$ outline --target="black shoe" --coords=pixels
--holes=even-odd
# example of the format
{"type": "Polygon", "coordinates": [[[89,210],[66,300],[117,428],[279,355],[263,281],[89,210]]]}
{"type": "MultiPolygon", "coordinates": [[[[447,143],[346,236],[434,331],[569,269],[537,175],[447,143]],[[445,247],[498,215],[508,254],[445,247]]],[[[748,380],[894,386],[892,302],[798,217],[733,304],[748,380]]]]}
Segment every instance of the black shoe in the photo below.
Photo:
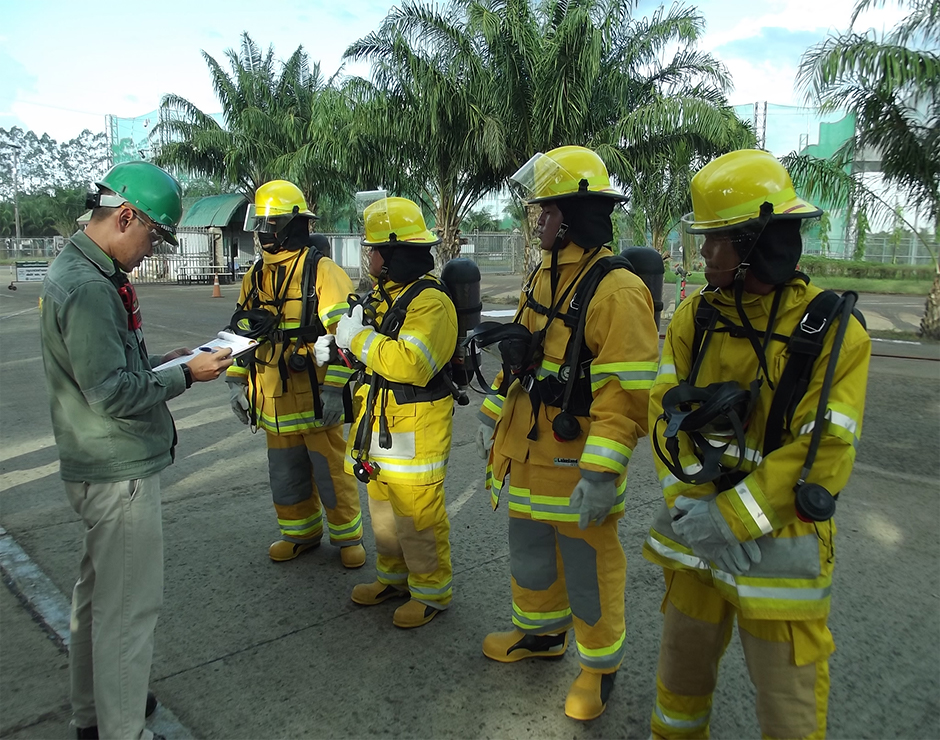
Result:
{"type": "MultiPolygon", "coordinates": [[[[76,728],[76,735],[78,740],[99,740],[98,727],[96,725],[84,728],[76,728]]],[[[145,706],[145,719],[149,719],[155,712],[158,706],[158,700],[152,692],[148,691],[145,706]]],[[[160,736],[154,735],[155,740],[166,740],[160,736]]]]}

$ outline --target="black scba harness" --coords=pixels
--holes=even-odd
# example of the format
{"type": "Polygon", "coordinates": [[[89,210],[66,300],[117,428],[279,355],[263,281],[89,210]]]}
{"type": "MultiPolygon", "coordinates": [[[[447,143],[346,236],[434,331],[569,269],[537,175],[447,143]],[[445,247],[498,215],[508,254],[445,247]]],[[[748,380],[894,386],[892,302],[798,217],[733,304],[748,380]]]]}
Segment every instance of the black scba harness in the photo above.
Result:
{"type": "MultiPolygon", "coordinates": [[[[373,372],[370,376],[365,376],[363,367],[361,371],[369,389],[364,412],[357,431],[354,448],[357,452],[353,469],[355,477],[366,484],[380,469],[378,464],[367,459],[371,444],[375,402],[380,401],[378,446],[389,450],[392,446],[392,438],[388,426],[386,411],[388,395],[391,391],[397,404],[432,402],[451,396],[458,398],[460,394],[451,377],[449,364],[442,369],[424,386],[393,382],[373,372]]],[[[437,290],[449,296],[449,292],[444,284],[432,278],[421,278],[413,283],[393,301],[385,294],[384,299],[392,304],[375,328],[378,334],[397,340],[411,302],[426,289],[437,290]]],[[[363,305],[364,317],[375,316],[375,306],[381,300],[361,299],[355,295],[350,295],[350,307],[359,304],[363,305]]],[[[380,282],[380,292],[385,292],[380,282]]]]}
{"type": "MultiPolygon", "coordinates": [[[[284,360],[287,348],[315,342],[317,338],[327,333],[319,319],[316,283],[318,262],[325,256],[314,247],[306,247],[306,256],[299,255],[288,270],[285,265],[278,265],[272,276],[272,300],[261,300],[261,285],[264,268],[263,260],[256,262],[247,274],[251,287],[244,301],[236,307],[229,326],[231,332],[259,340],[259,344],[268,343],[274,348],[280,346],[277,363],[283,391],[286,391],[290,373],[307,372],[313,397],[315,419],[322,419],[322,405],[314,360],[310,353],[292,353],[289,360],[284,360]],[[287,292],[302,258],[304,262],[301,284],[301,298],[303,302],[299,327],[295,329],[281,329],[280,324],[288,301],[287,292]]],[[[258,365],[274,366],[257,358],[256,351],[238,361],[247,364],[252,382],[252,396],[250,400],[249,416],[252,428],[256,428],[258,419],[256,378],[258,365]]],[[[345,420],[351,419],[351,398],[347,386],[344,390],[345,420]]]]}
{"type": "MultiPolygon", "coordinates": [[[[694,485],[713,483],[718,493],[736,485],[748,475],[740,469],[747,455],[745,433],[750,415],[758,399],[762,382],[758,377],[746,389],[734,381],[718,382],[700,388],[694,383],[710,339],[715,333],[726,332],[734,337],[751,339],[747,331],[724,316],[703,297],[695,312],[690,376],[663,395],[663,412],[656,421],[652,434],[654,450],[676,479],[694,485]],[[697,472],[685,472],[681,465],[678,434],[685,433],[693,444],[693,451],[701,467],[697,472]],[[736,445],[737,457],[733,466],[721,464],[721,459],[732,444],[736,445]],[[660,446],[657,430],[661,421],[665,422],[666,451],[660,446]],[[705,435],[723,436],[729,441],[722,443],[705,435]]],[[[848,290],[842,296],[829,289],[814,297],[791,337],[773,333],[774,321],[785,286],[778,286],[765,333],[763,351],[772,340],[786,342],[789,357],[774,392],[766,423],[762,456],[766,457],[781,446],[784,431],[792,425],[794,414],[812,379],[815,362],[821,353],[827,331],[838,319],[839,323],[821,392],[808,455],[795,490],[797,511],[803,518],[813,521],[826,521],[834,512],[836,497],[821,486],[804,482],[814,462],[822,431],[835,366],[849,320],[854,314],[864,328],[864,317],[855,308],[857,293],[848,290]]]]}
{"type": "MultiPolygon", "coordinates": [[[[629,260],[622,256],[605,256],[590,264],[590,259],[599,252],[597,248],[589,258],[580,279],[576,276],[553,307],[544,306],[534,299],[534,280],[539,268],[530,273],[524,289],[525,301],[511,323],[482,322],[463,342],[470,347],[469,356],[482,392],[504,396],[514,381],[519,380],[530,399],[536,419],[541,404],[562,409],[552,422],[553,433],[560,441],[571,441],[580,436],[582,429],[577,417],[589,416],[593,395],[591,390],[590,365],[594,357],[584,340],[587,309],[602,279],[614,269],[624,269],[635,272],[629,260]],[[543,343],[549,327],[556,317],[572,330],[565,351],[565,359],[557,378],[550,376],[540,379],[536,377],[543,355],[543,343]],[[483,376],[480,366],[478,349],[497,344],[502,363],[503,377],[499,387],[493,390],[483,376]],[[525,307],[547,317],[546,325],[539,331],[531,332],[519,323],[525,307]],[[574,292],[566,311],[562,310],[573,287],[574,292]]],[[[532,440],[537,440],[537,420],[527,436],[532,440]]]]}

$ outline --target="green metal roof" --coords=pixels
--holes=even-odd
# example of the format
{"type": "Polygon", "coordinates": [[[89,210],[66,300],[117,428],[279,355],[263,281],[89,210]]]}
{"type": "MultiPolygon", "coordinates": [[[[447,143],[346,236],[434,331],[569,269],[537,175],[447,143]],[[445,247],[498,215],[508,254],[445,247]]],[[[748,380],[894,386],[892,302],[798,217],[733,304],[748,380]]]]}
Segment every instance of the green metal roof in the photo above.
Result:
{"type": "Polygon", "coordinates": [[[187,210],[179,224],[179,228],[202,228],[214,226],[219,227],[227,227],[235,212],[249,201],[242,195],[237,192],[200,198],[187,210]]]}

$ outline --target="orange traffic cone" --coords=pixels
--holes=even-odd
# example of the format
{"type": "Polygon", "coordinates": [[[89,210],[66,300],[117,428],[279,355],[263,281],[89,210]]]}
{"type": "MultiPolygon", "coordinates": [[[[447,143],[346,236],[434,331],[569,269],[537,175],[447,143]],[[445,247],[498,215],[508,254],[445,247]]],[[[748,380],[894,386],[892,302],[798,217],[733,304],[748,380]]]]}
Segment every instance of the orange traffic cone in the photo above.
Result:
{"type": "Polygon", "coordinates": [[[214,279],[212,296],[210,297],[217,298],[221,298],[222,296],[218,275],[219,274],[215,274],[214,279]]]}

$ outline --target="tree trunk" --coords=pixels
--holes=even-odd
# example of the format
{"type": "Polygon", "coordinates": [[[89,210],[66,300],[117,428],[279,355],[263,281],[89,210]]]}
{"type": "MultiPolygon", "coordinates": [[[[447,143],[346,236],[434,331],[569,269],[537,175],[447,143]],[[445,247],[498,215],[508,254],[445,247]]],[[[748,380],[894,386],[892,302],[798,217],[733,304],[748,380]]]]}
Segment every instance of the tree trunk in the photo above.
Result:
{"type": "Polygon", "coordinates": [[[541,261],[541,240],[535,237],[540,211],[540,206],[536,205],[527,205],[525,208],[527,218],[525,223],[523,224],[525,241],[524,250],[524,255],[523,274],[528,275],[541,261]]]}
{"type": "Polygon", "coordinates": [[[940,339],[940,270],[935,275],[934,281],[926,299],[925,312],[920,325],[920,335],[932,339],[940,339]]]}
{"type": "Polygon", "coordinates": [[[460,256],[460,239],[459,224],[439,221],[440,230],[441,244],[437,246],[437,267],[440,269],[445,264],[451,260],[460,256]]]}
{"type": "Polygon", "coordinates": [[[373,280],[369,272],[370,250],[368,246],[362,246],[360,253],[360,273],[357,285],[357,290],[362,297],[370,292],[373,284],[373,280]]]}

